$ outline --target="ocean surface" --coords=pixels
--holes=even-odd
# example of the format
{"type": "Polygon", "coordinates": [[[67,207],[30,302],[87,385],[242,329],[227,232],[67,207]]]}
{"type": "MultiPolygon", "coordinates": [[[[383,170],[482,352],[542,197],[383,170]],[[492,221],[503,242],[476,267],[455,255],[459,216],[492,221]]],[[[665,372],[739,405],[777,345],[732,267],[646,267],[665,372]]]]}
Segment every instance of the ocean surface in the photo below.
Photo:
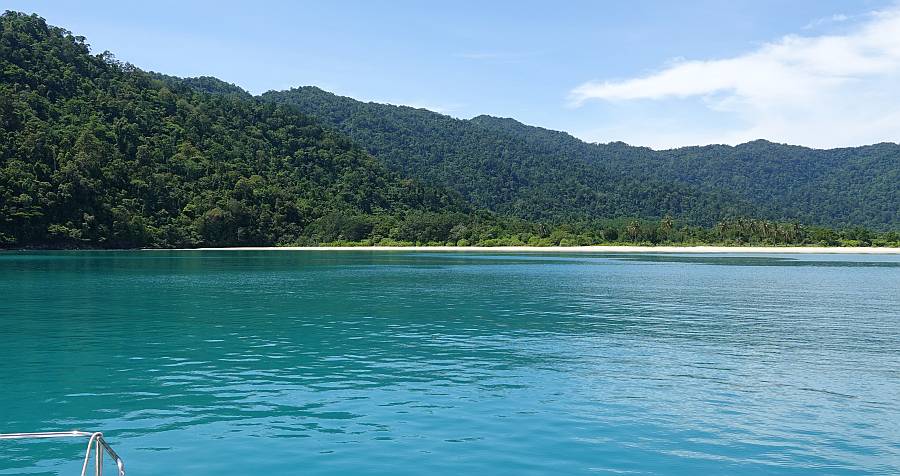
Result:
{"type": "MultiPolygon", "coordinates": [[[[527,475],[531,474],[800,475],[900,474],[900,256],[741,255],[531,254],[293,251],[225,252],[131,251],[123,252],[0,252],[0,432],[80,429],[101,431],[124,459],[129,475],[527,475]]],[[[0,474],[78,474],[85,441],[0,442],[0,474]]]]}

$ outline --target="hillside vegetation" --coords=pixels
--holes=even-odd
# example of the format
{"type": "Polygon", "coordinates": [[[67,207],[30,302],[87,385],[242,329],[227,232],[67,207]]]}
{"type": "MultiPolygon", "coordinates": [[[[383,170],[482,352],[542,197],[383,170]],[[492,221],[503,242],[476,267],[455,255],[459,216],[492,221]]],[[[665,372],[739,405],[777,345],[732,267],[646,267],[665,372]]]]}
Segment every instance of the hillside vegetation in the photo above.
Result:
{"type": "Polygon", "coordinates": [[[201,244],[270,244],[295,242],[319,233],[326,241],[341,236],[328,230],[345,226],[349,216],[403,216],[407,211],[460,212],[466,206],[451,194],[397,176],[345,136],[286,106],[263,102],[211,77],[178,82],[116,61],[110,54],[91,55],[84,38],[47,24],[39,17],[9,12],[0,18],[0,242],[10,245],[137,247],[141,246],[191,246],[201,244]]]}
{"type": "Polygon", "coordinates": [[[693,223],[708,225],[728,217],[740,215],[834,227],[864,226],[882,229],[900,228],[900,145],[887,143],[846,149],[822,150],[757,141],[732,147],[719,145],[659,151],[620,143],[588,144],[565,133],[524,125],[514,120],[487,116],[461,120],[422,109],[356,101],[311,86],[264,94],[262,98],[280,104],[292,104],[346,133],[393,169],[410,173],[434,183],[453,188],[479,206],[529,219],[635,216],[657,218],[669,214],[693,223]]]}

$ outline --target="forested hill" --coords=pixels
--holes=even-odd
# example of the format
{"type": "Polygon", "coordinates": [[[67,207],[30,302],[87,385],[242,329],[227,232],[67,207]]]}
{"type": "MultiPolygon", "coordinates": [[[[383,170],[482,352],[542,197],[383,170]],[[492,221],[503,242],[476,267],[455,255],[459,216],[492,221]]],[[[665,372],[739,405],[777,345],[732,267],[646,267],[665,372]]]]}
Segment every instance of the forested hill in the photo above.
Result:
{"type": "Polygon", "coordinates": [[[670,180],[727,190],[757,205],[763,217],[836,227],[863,226],[879,229],[897,229],[900,224],[900,145],[889,143],[850,148],[825,150],[780,144],[759,140],[735,146],[716,145],[700,147],[689,147],[654,153],[643,160],[630,160],[632,148],[620,146],[597,146],[603,156],[616,158],[604,161],[607,166],[626,174],[663,177],[670,180]]]}
{"type": "MultiPolygon", "coordinates": [[[[715,189],[701,191],[698,187],[650,178],[637,178],[591,163],[587,145],[563,133],[530,127],[527,134],[502,130],[502,126],[487,127],[483,118],[461,120],[422,109],[363,102],[334,95],[313,86],[279,92],[269,92],[262,95],[263,99],[274,103],[294,105],[345,132],[396,171],[420,178],[433,184],[453,188],[476,205],[504,214],[535,220],[568,220],[590,218],[633,217],[658,218],[668,214],[692,223],[710,224],[724,217],[756,214],[753,208],[739,199],[715,189]]],[[[515,122],[491,118],[494,122],[515,122]]]]}
{"type": "Polygon", "coordinates": [[[310,87],[263,94],[263,99],[282,104],[292,104],[342,130],[395,170],[405,171],[432,182],[452,187],[480,206],[528,218],[568,216],[660,216],[667,213],[698,223],[709,223],[728,215],[745,214],[772,219],[838,227],[862,225],[879,229],[898,228],[900,218],[900,145],[887,143],[847,149],[820,150],[757,141],[733,147],[720,145],[659,151],[620,143],[588,144],[565,133],[524,125],[514,120],[483,116],[464,121],[421,109],[356,101],[310,87]]]}
{"type": "Polygon", "coordinates": [[[358,238],[371,234],[375,222],[389,228],[408,213],[455,212],[468,207],[457,196],[397,176],[344,135],[287,106],[264,102],[212,77],[181,81],[161,75],[145,73],[106,54],[92,55],[84,38],[45,23],[39,16],[8,12],[0,18],[0,246],[108,247],[267,244],[358,238]]]}

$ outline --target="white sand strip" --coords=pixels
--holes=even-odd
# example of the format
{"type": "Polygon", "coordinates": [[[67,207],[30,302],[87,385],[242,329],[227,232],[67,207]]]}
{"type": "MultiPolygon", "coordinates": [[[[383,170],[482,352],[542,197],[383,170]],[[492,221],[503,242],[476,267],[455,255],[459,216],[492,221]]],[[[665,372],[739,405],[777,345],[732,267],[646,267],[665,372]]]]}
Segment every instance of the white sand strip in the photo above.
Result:
{"type": "MultiPolygon", "coordinates": [[[[756,253],[779,254],[785,253],[794,254],[871,254],[894,255],[900,254],[900,248],[874,247],[809,247],[799,246],[787,247],[691,246],[567,246],[545,247],[519,246],[478,247],[434,246],[324,246],[320,247],[304,246],[286,246],[284,247],[236,247],[179,249],[180,250],[199,250],[262,251],[266,250],[283,251],[358,251],[439,252],[477,252],[481,253],[500,252],[545,253],[756,253]]],[[[156,249],[146,249],[151,252],[156,249]]]]}

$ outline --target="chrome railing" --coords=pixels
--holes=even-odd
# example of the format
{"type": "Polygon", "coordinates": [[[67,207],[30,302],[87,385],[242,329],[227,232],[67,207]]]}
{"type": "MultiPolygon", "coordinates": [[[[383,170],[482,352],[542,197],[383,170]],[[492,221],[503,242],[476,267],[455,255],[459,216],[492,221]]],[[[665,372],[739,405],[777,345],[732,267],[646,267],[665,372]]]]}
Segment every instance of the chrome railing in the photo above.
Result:
{"type": "Polygon", "coordinates": [[[102,433],[98,432],[86,432],[74,430],[73,431],[55,432],[21,433],[0,434],[0,440],[23,439],[36,439],[59,438],[74,437],[89,438],[82,467],[81,476],[87,476],[92,452],[94,455],[94,476],[102,476],[103,472],[103,468],[104,450],[116,464],[119,476],[125,475],[124,463],[103,437],[102,433]]]}

